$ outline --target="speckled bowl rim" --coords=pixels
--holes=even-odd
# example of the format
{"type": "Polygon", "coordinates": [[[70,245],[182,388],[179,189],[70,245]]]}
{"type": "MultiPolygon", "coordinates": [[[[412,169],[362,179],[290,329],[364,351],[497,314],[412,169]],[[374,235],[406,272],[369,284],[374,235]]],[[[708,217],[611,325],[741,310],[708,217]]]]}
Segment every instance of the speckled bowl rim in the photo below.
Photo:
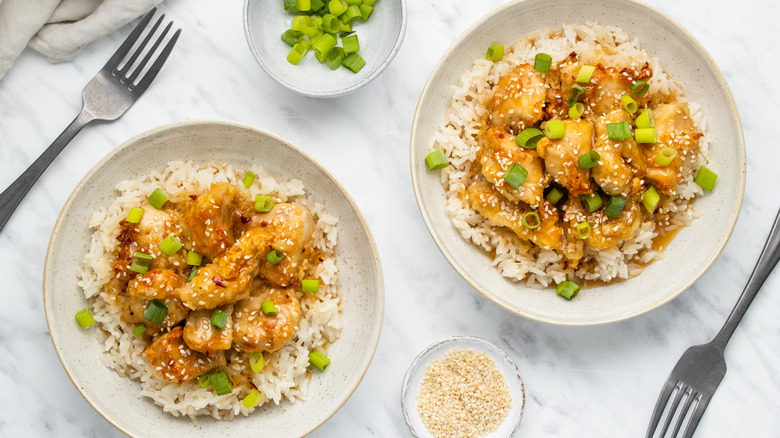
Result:
{"type": "Polygon", "coordinates": [[[427,208],[423,202],[419,182],[416,176],[415,167],[420,165],[415,160],[414,140],[416,136],[421,106],[432,86],[435,78],[450,56],[472,32],[496,16],[511,8],[517,7],[528,0],[517,0],[499,7],[485,15],[465,30],[443,55],[428,77],[415,110],[410,139],[410,163],[412,183],[415,196],[421,215],[432,238],[448,262],[468,284],[489,300],[508,311],[529,319],[553,325],[585,326],[606,324],[627,320],[657,308],[674,299],[696,282],[713,264],[723,251],[735,227],[744,198],[746,174],[746,155],[743,130],[737,107],[730,89],[725,78],[715,62],[707,51],[696,38],[682,26],[666,14],[651,6],[636,0],[620,0],[641,7],[660,16],[687,37],[706,59],[722,85],[730,104],[730,110],[734,116],[739,138],[738,150],[741,162],[741,178],[739,184],[739,194],[736,211],[731,217],[726,235],[706,265],[673,293],[639,311],[617,317],[585,322],[569,322],[548,318],[509,306],[497,299],[488,291],[480,287],[459,264],[454,256],[447,251],[435,228],[427,208]]]}
{"type": "Polygon", "coordinates": [[[372,235],[365,219],[352,198],[343,186],[314,158],[287,140],[266,130],[243,123],[218,119],[194,119],[169,123],[147,130],[128,139],[112,150],[90,169],[74,188],[65,203],[56,220],[46,251],[43,280],[43,303],[48,330],[56,354],[70,380],[85,400],[101,417],[121,432],[128,436],[134,436],[113,420],[113,416],[94,403],[91,398],[80,385],[58,346],[59,332],[52,330],[50,309],[47,296],[47,273],[51,261],[53,243],[74,196],[97,171],[118,152],[149,136],[168,130],[193,125],[213,124],[238,128],[254,132],[272,138],[306,158],[332,181],[354,210],[368,237],[368,241],[376,263],[377,271],[379,303],[377,328],[373,334],[372,347],[369,357],[360,373],[360,377],[349,391],[346,397],[333,407],[329,413],[317,424],[312,426],[303,436],[308,435],[329,420],[349,399],[362,381],[372,361],[377,349],[384,318],[384,280],[380,258],[372,235]]]}
{"type": "Polygon", "coordinates": [[[400,0],[401,14],[401,24],[398,36],[392,49],[383,62],[378,66],[374,72],[363,80],[351,86],[329,91],[313,91],[300,88],[286,81],[274,73],[265,63],[255,47],[250,36],[250,29],[248,16],[249,4],[255,1],[269,1],[267,0],[245,0],[243,11],[243,24],[245,37],[251,52],[255,60],[265,72],[277,82],[292,91],[309,97],[322,98],[336,97],[349,94],[357,90],[370,82],[382,73],[385,68],[389,65],[396,55],[400,48],[405,36],[407,25],[407,11],[406,0],[400,0]]]}
{"type": "Polygon", "coordinates": [[[413,425],[409,414],[409,410],[414,408],[406,406],[406,399],[409,389],[409,384],[412,376],[422,363],[432,351],[446,344],[457,343],[463,341],[472,342],[484,345],[488,347],[502,359],[511,366],[520,384],[522,403],[517,421],[514,425],[511,434],[508,436],[513,436],[517,431],[522,420],[526,403],[525,385],[518,368],[513,359],[502,349],[490,341],[475,336],[459,335],[455,335],[438,341],[431,344],[418,354],[411,363],[406,372],[402,383],[401,402],[403,412],[405,420],[410,430],[415,437],[420,437],[413,425]]]}

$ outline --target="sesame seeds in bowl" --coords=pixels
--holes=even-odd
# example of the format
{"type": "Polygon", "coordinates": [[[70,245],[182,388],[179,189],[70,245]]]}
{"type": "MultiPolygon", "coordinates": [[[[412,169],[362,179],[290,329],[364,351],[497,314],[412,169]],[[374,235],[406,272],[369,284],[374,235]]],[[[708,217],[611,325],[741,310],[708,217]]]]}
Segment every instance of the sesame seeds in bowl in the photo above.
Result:
{"type": "Polygon", "coordinates": [[[481,338],[466,336],[454,336],[432,344],[417,356],[410,366],[404,378],[402,389],[402,405],[406,421],[412,432],[417,438],[471,436],[500,437],[511,436],[516,430],[522,417],[525,403],[524,385],[514,362],[505,352],[495,345],[481,338]]]}

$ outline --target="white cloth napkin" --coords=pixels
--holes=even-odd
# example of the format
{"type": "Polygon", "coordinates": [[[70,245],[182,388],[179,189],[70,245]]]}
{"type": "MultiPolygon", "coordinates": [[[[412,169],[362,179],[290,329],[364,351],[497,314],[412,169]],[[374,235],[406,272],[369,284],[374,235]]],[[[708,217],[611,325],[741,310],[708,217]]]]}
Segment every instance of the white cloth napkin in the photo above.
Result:
{"type": "Polygon", "coordinates": [[[50,62],[71,61],[85,45],[118,29],[162,2],[164,0],[0,0],[0,77],[1,79],[27,45],[46,56],[50,62]]]}

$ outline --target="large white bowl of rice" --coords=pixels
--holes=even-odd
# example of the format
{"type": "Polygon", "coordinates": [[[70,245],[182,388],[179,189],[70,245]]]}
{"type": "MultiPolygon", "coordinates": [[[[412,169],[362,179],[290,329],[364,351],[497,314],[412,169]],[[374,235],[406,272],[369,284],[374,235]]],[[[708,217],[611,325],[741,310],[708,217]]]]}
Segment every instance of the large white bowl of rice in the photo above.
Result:
{"type": "MultiPolygon", "coordinates": [[[[722,251],[735,225],[742,202],[745,177],[745,147],[738,113],[725,80],[703,47],[674,21],[652,8],[632,0],[609,0],[595,3],[572,0],[529,0],[512,2],[481,18],[450,47],[430,76],[418,103],[411,138],[411,173],[416,197],[424,220],[436,244],[457,272],[479,292],[500,306],[523,317],[554,324],[587,325],[613,322],[639,315],[673,299],[701,277],[722,251]],[[680,177],[679,184],[662,196],[661,208],[644,212],[642,193],[634,194],[644,218],[653,217],[609,251],[587,247],[578,266],[566,255],[567,236],[561,250],[547,249],[533,241],[522,241],[523,228],[504,225],[483,215],[470,193],[475,184],[485,185],[490,176],[482,169],[486,128],[489,134],[493,97],[502,77],[525,65],[533,65],[538,52],[550,55],[554,66],[574,60],[625,74],[647,65],[652,71],[648,92],[660,101],[682,103],[699,136],[697,155],[691,161],[692,172],[680,177]],[[703,190],[694,180],[704,165],[719,175],[714,190],[703,190]],[[449,164],[441,170],[429,170],[424,159],[433,151],[440,151],[449,164]],[[556,293],[556,286],[571,281],[582,286],[577,295],[568,301],[556,293]],[[500,43],[504,48],[503,59],[485,59],[489,47],[500,43]],[[664,214],[664,221],[657,220],[659,212],[664,214]]],[[[556,206],[564,222],[568,205],[556,206]]],[[[643,191],[652,185],[642,178],[643,191]]],[[[509,132],[514,137],[522,128],[509,132]]]]}
{"type": "Polygon", "coordinates": [[[264,430],[285,436],[304,436],[319,426],[343,405],[360,382],[371,361],[377,344],[383,315],[383,284],[378,256],[365,221],[347,193],[328,172],[298,148],[271,133],[240,123],[221,121],[186,121],[150,130],[130,139],[109,154],[84,177],[64,206],[52,233],[44,273],[44,304],[51,337],[60,360],[77,389],[105,419],[129,436],[179,436],[236,434],[264,430]],[[133,327],[116,314],[116,308],[106,287],[114,272],[111,263],[117,253],[119,227],[131,206],[144,202],[155,186],[171,194],[171,202],[217,183],[234,185],[252,196],[270,196],[278,202],[296,203],[308,209],[315,221],[311,244],[319,253],[316,274],[321,284],[317,294],[298,294],[303,310],[294,335],[280,350],[265,354],[265,369],[240,376],[233,372],[233,393],[221,395],[196,377],[180,383],[160,380],[144,354],[149,338],[132,333],[133,327]],[[309,364],[308,352],[315,349],[326,352],[331,361],[323,371],[309,364]],[[73,316],[81,309],[89,309],[97,323],[81,329],[73,316]],[[261,397],[245,404],[244,398],[255,389],[261,397]],[[251,170],[254,182],[242,180],[251,170]]]}

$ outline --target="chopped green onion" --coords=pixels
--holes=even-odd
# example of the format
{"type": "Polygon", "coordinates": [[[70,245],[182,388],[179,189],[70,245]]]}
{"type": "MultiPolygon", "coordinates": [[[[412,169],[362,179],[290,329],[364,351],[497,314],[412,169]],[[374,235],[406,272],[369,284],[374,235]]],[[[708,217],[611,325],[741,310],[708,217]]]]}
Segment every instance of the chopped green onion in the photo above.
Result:
{"type": "Polygon", "coordinates": [[[158,245],[159,249],[164,253],[168,255],[172,255],[177,253],[183,246],[182,242],[174,235],[167,235],[158,245]]]}
{"type": "Polygon", "coordinates": [[[256,374],[261,373],[265,366],[265,361],[262,352],[255,352],[251,354],[249,361],[252,372],[256,374]]]}
{"type": "Polygon", "coordinates": [[[515,143],[520,146],[526,149],[536,149],[537,143],[540,139],[544,137],[544,133],[540,130],[536,128],[526,128],[515,137],[515,143]]]}
{"type": "Polygon", "coordinates": [[[544,131],[546,136],[551,139],[555,139],[562,138],[565,133],[565,128],[563,122],[559,120],[549,120],[545,125],[544,131]]]}
{"type": "Polygon", "coordinates": [[[310,47],[309,43],[305,40],[302,39],[301,41],[295,44],[289,53],[287,57],[287,61],[291,64],[296,65],[300,63],[304,56],[308,51],[310,47]]]}
{"type": "Polygon", "coordinates": [[[187,255],[186,262],[189,265],[196,266],[200,266],[202,262],[203,256],[200,254],[194,251],[188,251],[187,255]]]}
{"type": "Polygon", "coordinates": [[[264,315],[269,316],[274,316],[278,314],[278,310],[273,302],[269,300],[268,300],[261,302],[261,309],[264,315]]]}
{"type": "Polygon", "coordinates": [[[556,289],[558,295],[563,297],[569,300],[573,299],[578,293],[580,290],[580,286],[572,281],[563,281],[557,285],[556,289]]]}
{"type": "Polygon", "coordinates": [[[197,275],[199,271],[199,268],[196,268],[192,270],[188,278],[187,282],[191,282],[197,275]]]}
{"type": "Polygon", "coordinates": [[[310,17],[303,15],[298,15],[293,17],[291,25],[291,30],[299,32],[303,35],[301,29],[309,24],[310,17]]]}
{"type": "Polygon", "coordinates": [[[75,318],[81,328],[87,328],[93,325],[95,321],[89,309],[84,309],[80,310],[75,314],[75,318]]]}
{"type": "Polygon", "coordinates": [[[590,195],[584,195],[580,198],[589,213],[591,213],[597,210],[602,207],[603,203],[601,198],[598,193],[594,193],[590,195]]]}
{"type": "Polygon", "coordinates": [[[448,167],[448,162],[443,152],[439,150],[435,150],[426,156],[425,161],[427,168],[432,171],[439,170],[448,167]]]}
{"type": "Polygon", "coordinates": [[[339,68],[346,56],[345,52],[344,52],[343,48],[339,47],[334,47],[328,55],[325,60],[331,70],[335,70],[339,68]]]}
{"type": "Polygon", "coordinates": [[[358,73],[362,69],[366,62],[361,56],[356,53],[348,54],[342,62],[342,65],[349,69],[354,73],[358,73]]]}
{"type": "Polygon", "coordinates": [[[487,59],[491,61],[499,61],[503,58],[504,52],[504,46],[499,44],[494,44],[489,47],[486,56],[487,59]]]}
{"type": "Polygon", "coordinates": [[[362,12],[358,5],[349,5],[347,11],[339,18],[347,23],[352,23],[357,19],[362,18],[362,12]]]}
{"type": "Polygon", "coordinates": [[[311,0],[311,10],[317,12],[321,11],[325,6],[325,4],[323,0],[311,0]]]}
{"type": "Polygon", "coordinates": [[[273,265],[277,264],[280,261],[284,258],[284,253],[278,250],[271,250],[266,256],[267,261],[273,265]]]}
{"type": "Polygon", "coordinates": [[[151,264],[153,257],[142,252],[136,252],[134,256],[134,260],[129,269],[134,272],[141,274],[145,274],[148,270],[151,264]]]}
{"type": "Polygon", "coordinates": [[[330,364],[330,359],[324,354],[317,350],[312,350],[309,354],[309,362],[321,370],[325,370],[325,368],[330,364]]]}
{"type": "Polygon", "coordinates": [[[219,329],[220,330],[224,330],[227,323],[228,313],[220,309],[214,309],[212,312],[211,320],[211,325],[219,329]]]}
{"type": "Polygon", "coordinates": [[[370,17],[372,13],[374,8],[371,6],[363,4],[362,3],[359,7],[362,17],[361,16],[362,21],[367,22],[370,17]]]}
{"type": "Polygon", "coordinates": [[[147,327],[143,324],[139,324],[132,332],[132,333],[135,337],[139,337],[140,336],[147,331],[147,327]]]}
{"type": "Polygon", "coordinates": [[[344,0],[331,0],[328,4],[328,9],[330,13],[338,17],[348,10],[348,6],[344,0]]]}
{"type": "Polygon", "coordinates": [[[590,237],[592,232],[592,229],[590,225],[587,221],[583,221],[579,223],[575,227],[578,237],[583,240],[584,240],[590,237]]]}
{"type": "Polygon", "coordinates": [[[528,229],[532,230],[537,228],[541,225],[541,221],[539,216],[537,212],[529,211],[531,212],[526,212],[523,216],[521,221],[523,226],[528,229]],[[532,218],[532,223],[527,219],[532,218]]]}
{"type": "Polygon", "coordinates": [[[340,31],[340,22],[336,16],[332,14],[325,14],[322,19],[323,19],[322,24],[323,30],[328,33],[334,34],[340,31]]]}
{"type": "Polygon", "coordinates": [[[553,187],[547,194],[544,198],[552,204],[555,205],[563,198],[564,194],[562,190],[557,187],[553,187]]]}
{"type": "Polygon", "coordinates": [[[648,213],[653,214],[660,200],[660,196],[657,191],[655,187],[651,186],[643,193],[642,202],[648,213]]]}
{"type": "Polygon", "coordinates": [[[362,0],[345,0],[348,5],[358,5],[362,4],[362,0]]]}
{"type": "Polygon", "coordinates": [[[254,182],[256,178],[256,175],[251,171],[247,171],[243,179],[242,180],[243,185],[247,188],[249,188],[254,182]]]}
{"type": "Polygon", "coordinates": [[[589,169],[599,164],[600,154],[596,151],[592,151],[581,154],[578,158],[578,167],[581,169],[589,169]]]}
{"type": "Polygon", "coordinates": [[[205,375],[201,375],[198,379],[198,382],[200,387],[205,389],[206,388],[210,385],[210,375],[208,374],[203,374],[205,375]]]}
{"type": "Polygon", "coordinates": [[[226,372],[223,370],[218,372],[212,373],[209,378],[211,384],[214,388],[216,394],[220,396],[232,393],[232,384],[230,379],[226,372]]]}
{"type": "Polygon", "coordinates": [[[297,0],[297,10],[300,11],[304,12],[312,10],[311,9],[311,0],[297,0]]]}
{"type": "Polygon", "coordinates": [[[574,105],[570,106],[568,113],[570,118],[573,119],[579,119],[584,113],[585,109],[585,105],[581,102],[575,102],[574,105]]]}
{"type": "Polygon", "coordinates": [[[149,203],[157,209],[161,209],[163,206],[170,198],[167,194],[158,187],[151,194],[147,199],[149,203]]]}
{"type": "Polygon", "coordinates": [[[635,83],[631,85],[631,89],[633,93],[639,96],[643,95],[649,91],[649,86],[647,82],[640,80],[635,82],[635,83]]]}
{"type": "Polygon", "coordinates": [[[149,321],[155,324],[160,325],[166,317],[168,310],[167,306],[159,300],[153,299],[149,304],[144,314],[144,318],[149,321]]]}
{"type": "Polygon", "coordinates": [[[539,72],[544,73],[548,72],[551,66],[552,58],[551,56],[545,53],[539,53],[535,55],[534,65],[534,69],[539,72]]]}
{"type": "Polygon", "coordinates": [[[374,6],[377,0],[362,0],[362,4],[372,6],[374,6]]]}
{"type": "Polygon", "coordinates": [[[616,123],[607,123],[606,125],[608,137],[611,140],[625,140],[631,138],[631,127],[629,121],[623,121],[616,123]]]}
{"type": "Polygon", "coordinates": [[[306,293],[318,293],[320,285],[320,281],[316,279],[303,279],[301,282],[302,291],[306,293]]]}
{"type": "Polygon", "coordinates": [[[626,206],[627,199],[619,196],[611,196],[604,210],[605,215],[611,218],[618,218],[620,214],[626,206]]]}
{"type": "Polygon", "coordinates": [[[137,207],[132,207],[129,212],[125,220],[126,222],[131,223],[139,223],[144,213],[144,209],[137,207]]]}
{"type": "Polygon", "coordinates": [[[348,36],[343,38],[342,39],[342,43],[343,49],[346,54],[357,52],[359,49],[359,42],[357,34],[352,34],[348,36]]]}
{"type": "Polygon", "coordinates": [[[629,113],[634,114],[638,109],[638,105],[636,101],[631,97],[627,95],[623,95],[621,99],[622,108],[629,113]]]}
{"type": "Polygon", "coordinates": [[[525,181],[528,175],[527,169],[517,162],[513,162],[508,168],[503,178],[509,185],[516,189],[522,185],[525,181]]]}
{"type": "Polygon", "coordinates": [[[637,128],[635,131],[635,141],[638,143],[655,143],[656,141],[655,132],[655,128],[637,128]]]}
{"type": "Polygon", "coordinates": [[[661,166],[668,166],[674,159],[677,156],[678,152],[677,150],[671,147],[664,147],[659,149],[654,158],[654,161],[661,166]]]}
{"type": "Polygon", "coordinates": [[[268,212],[272,210],[275,204],[275,202],[273,198],[269,196],[265,195],[256,195],[254,207],[255,211],[264,213],[268,212]]]}
{"type": "Polygon", "coordinates": [[[318,57],[326,57],[336,45],[336,39],[332,34],[326,33],[319,37],[312,47],[318,57]]]}
{"type": "Polygon", "coordinates": [[[708,191],[712,191],[716,182],[718,175],[706,167],[702,166],[699,171],[695,180],[695,183],[704,189],[708,191]]]}
{"type": "Polygon", "coordinates": [[[567,102],[569,106],[570,106],[579,101],[580,97],[584,94],[585,91],[583,87],[575,83],[570,90],[570,95],[567,102]]]}
{"type": "Polygon", "coordinates": [[[579,83],[589,83],[591,79],[592,75],[595,70],[595,66],[587,65],[583,65],[580,69],[576,78],[575,81],[579,83]]]}
{"type": "Polygon", "coordinates": [[[288,46],[292,47],[296,44],[302,40],[303,33],[297,30],[287,29],[281,36],[281,40],[287,44],[288,46]]]}
{"type": "Polygon", "coordinates": [[[298,10],[297,7],[297,0],[284,0],[283,4],[284,8],[285,11],[294,12],[298,10]]]}
{"type": "Polygon", "coordinates": [[[647,109],[638,116],[635,121],[637,128],[654,128],[655,124],[655,121],[652,109],[647,109]]]}
{"type": "Polygon", "coordinates": [[[242,405],[247,409],[251,409],[260,402],[262,398],[262,394],[257,390],[252,390],[242,401],[242,405]]]}
{"type": "Polygon", "coordinates": [[[352,28],[351,24],[342,22],[340,19],[339,22],[340,30],[343,32],[352,32],[352,28]]]}

